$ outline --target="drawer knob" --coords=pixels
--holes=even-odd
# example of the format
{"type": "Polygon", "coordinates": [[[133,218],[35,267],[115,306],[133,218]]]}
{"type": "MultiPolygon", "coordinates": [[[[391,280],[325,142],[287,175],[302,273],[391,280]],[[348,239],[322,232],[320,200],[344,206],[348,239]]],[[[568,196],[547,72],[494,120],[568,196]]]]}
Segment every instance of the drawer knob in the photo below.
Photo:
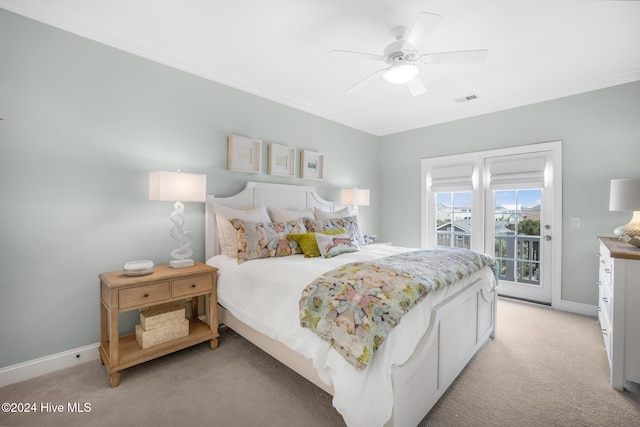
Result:
{"type": "Polygon", "coordinates": [[[602,297],[602,301],[606,303],[608,302],[608,298],[606,297],[602,297]]]}
{"type": "Polygon", "coordinates": [[[192,284],[191,287],[192,288],[196,288],[196,284],[192,284]]]}
{"type": "Polygon", "coordinates": [[[146,298],[150,296],[148,295],[150,294],[146,293],[142,296],[146,298]]]}
{"type": "Polygon", "coordinates": [[[602,331],[603,335],[608,335],[607,329],[603,328],[602,327],[602,331]]]}
{"type": "Polygon", "coordinates": [[[610,274],[611,270],[609,269],[605,269],[604,271],[609,274],[610,274]]]}

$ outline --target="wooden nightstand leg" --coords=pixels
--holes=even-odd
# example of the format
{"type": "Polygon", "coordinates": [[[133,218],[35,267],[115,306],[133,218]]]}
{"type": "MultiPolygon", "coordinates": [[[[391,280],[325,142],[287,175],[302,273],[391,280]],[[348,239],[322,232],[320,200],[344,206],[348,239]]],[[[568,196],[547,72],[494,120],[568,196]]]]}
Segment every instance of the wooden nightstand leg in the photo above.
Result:
{"type": "Polygon", "coordinates": [[[110,381],[111,387],[117,387],[120,383],[120,372],[118,371],[119,372],[110,373],[110,381]]]}
{"type": "Polygon", "coordinates": [[[102,353],[102,349],[108,348],[109,331],[108,322],[109,316],[109,312],[106,306],[105,307],[105,303],[101,298],[100,307],[100,320],[101,324],[100,335],[100,345],[99,352],[101,364],[104,365],[105,363],[104,358],[102,353]]]}
{"type": "Polygon", "coordinates": [[[198,297],[193,297],[191,303],[192,319],[197,319],[198,317],[198,297]]]}
{"type": "Polygon", "coordinates": [[[210,349],[213,350],[217,349],[218,345],[218,338],[216,338],[211,340],[210,341],[210,349]]]}

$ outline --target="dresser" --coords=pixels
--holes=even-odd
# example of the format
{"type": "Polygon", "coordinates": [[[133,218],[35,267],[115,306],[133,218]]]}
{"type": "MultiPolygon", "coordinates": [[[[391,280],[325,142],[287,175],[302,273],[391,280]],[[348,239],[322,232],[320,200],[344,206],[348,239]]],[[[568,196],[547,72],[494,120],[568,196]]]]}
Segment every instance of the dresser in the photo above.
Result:
{"type": "Polygon", "coordinates": [[[599,287],[598,316],[601,327],[611,372],[611,384],[614,389],[623,390],[624,380],[640,383],[640,248],[635,247],[616,238],[608,237],[599,237],[599,287]]]}

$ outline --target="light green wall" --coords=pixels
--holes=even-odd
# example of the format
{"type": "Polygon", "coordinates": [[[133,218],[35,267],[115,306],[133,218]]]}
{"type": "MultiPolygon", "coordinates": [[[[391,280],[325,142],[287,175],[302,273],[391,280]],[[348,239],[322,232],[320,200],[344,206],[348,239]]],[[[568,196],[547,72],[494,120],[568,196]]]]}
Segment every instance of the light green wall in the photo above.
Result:
{"type": "MultiPolygon", "coordinates": [[[[173,170],[207,174],[208,193],[225,196],[236,193],[249,180],[316,186],[321,197],[338,201],[341,188],[356,186],[371,189],[372,206],[359,209],[366,232],[377,233],[378,189],[376,137],[300,111],[105,46],[13,14],[0,9],[0,115],[6,119],[0,122],[0,192],[4,205],[0,212],[1,235],[0,274],[0,367],[99,342],[99,312],[98,273],[121,269],[126,261],[149,258],[157,264],[166,263],[176,244],[168,235],[171,202],[148,201],[148,171],[173,170]],[[272,142],[325,153],[325,181],[318,181],[267,176],[267,144],[272,142]],[[226,171],[226,138],[232,133],[263,139],[262,175],[226,171]]],[[[196,260],[204,261],[204,204],[186,203],[186,228],[192,232],[196,260]]],[[[133,324],[136,316],[128,316],[123,323],[133,324]]]]}
{"type": "Polygon", "coordinates": [[[608,212],[609,183],[612,178],[640,176],[640,81],[606,89],[523,107],[391,135],[380,138],[381,178],[381,193],[385,201],[380,211],[381,235],[402,245],[420,246],[420,218],[421,206],[420,159],[425,158],[535,143],[561,140],[563,147],[563,217],[562,298],[574,302],[597,305],[597,244],[596,237],[600,235],[612,235],[612,230],[630,219],[630,213],[608,212]],[[581,228],[571,228],[570,217],[581,217],[581,228]]]}
{"type": "MultiPolygon", "coordinates": [[[[0,212],[2,243],[0,257],[0,368],[99,341],[98,272],[117,270],[128,260],[147,259],[164,264],[175,243],[167,234],[172,203],[147,201],[148,171],[176,169],[207,174],[208,193],[225,196],[239,191],[247,180],[313,185],[324,198],[339,199],[339,189],[352,186],[371,189],[372,206],[359,209],[366,231],[397,244],[417,247],[420,243],[420,158],[561,139],[564,144],[564,249],[563,298],[595,305],[596,289],[595,236],[605,234],[628,219],[628,215],[607,211],[609,178],[640,175],[640,82],[577,96],[379,138],[246,93],[181,72],[0,10],[0,115],[7,120],[0,122],[0,193],[5,206],[0,212]],[[266,144],[271,142],[324,152],[326,161],[324,182],[226,172],[226,136],[236,133],[264,140],[262,169],[266,171],[266,144]],[[572,216],[582,216],[582,229],[570,229],[567,220],[572,216]]],[[[194,234],[195,259],[204,260],[204,205],[186,203],[186,227],[194,234]]],[[[131,327],[136,319],[130,316],[125,322],[131,327]]]]}

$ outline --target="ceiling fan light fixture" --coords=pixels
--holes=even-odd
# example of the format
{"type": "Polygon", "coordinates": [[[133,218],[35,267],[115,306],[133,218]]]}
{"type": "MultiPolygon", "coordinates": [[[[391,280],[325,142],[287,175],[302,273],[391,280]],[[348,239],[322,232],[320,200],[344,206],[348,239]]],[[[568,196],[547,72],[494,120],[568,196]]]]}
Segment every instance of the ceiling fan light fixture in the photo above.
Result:
{"type": "Polygon", "coordinates": [[[391,83],[396,84],[404,84],[414,79],[419,73],[419,69],[416,65],[407,63],[398,63],[393,65],[382,74],[383,79],[391,83]]]}

